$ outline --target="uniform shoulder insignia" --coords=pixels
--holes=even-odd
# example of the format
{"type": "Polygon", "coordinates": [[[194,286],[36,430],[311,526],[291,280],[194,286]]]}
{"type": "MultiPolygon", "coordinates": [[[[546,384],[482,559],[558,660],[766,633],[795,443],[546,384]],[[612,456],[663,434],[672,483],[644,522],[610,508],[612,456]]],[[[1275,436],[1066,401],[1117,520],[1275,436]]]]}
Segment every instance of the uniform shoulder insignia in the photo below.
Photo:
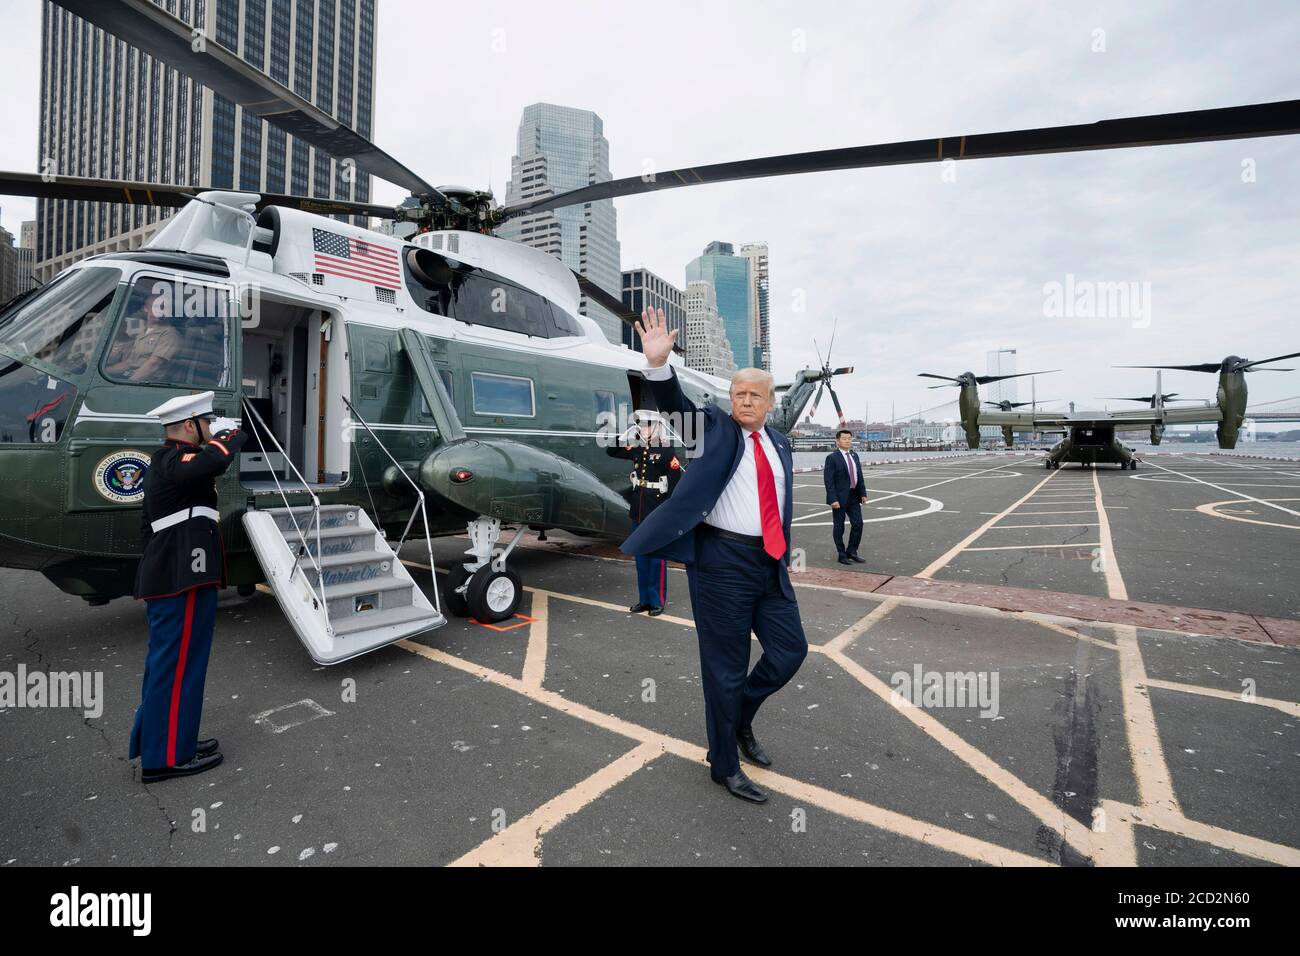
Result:
{"type": "Polygon", "coordinates": [[[669,468],[676,470],[680,469],[681,465],[676,456],[674,456],[671,460],[669,464],[669,468]]]}
{"type": "Polygon", "coordinates": [[[197,454],[192,452],[182,454],[181,458],[181,462],[184,463],[191,461],[197,457],[197,454]]]}

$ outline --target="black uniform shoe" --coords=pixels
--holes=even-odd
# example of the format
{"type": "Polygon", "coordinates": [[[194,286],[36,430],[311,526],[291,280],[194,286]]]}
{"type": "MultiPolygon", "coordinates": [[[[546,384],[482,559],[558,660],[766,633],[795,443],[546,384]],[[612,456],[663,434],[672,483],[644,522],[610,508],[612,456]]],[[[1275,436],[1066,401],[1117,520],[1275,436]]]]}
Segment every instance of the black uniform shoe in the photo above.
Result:
{"type": "Polygon", "coordinates": [[[206,739],[200,739],[197,743],[196,756],[201,757],[207,756],[217,751],[219,747],[219,741],[215,738],[210,738],[206,739]]]}
{"type": "Polygon", "coordinates": [[[737,741],[740,751],[747,759],[756,764],[765,767],[772,766],[772,761],[762,746],[756,739],[751,728],[737,730],[737,741]]]}
{"type": "Polygon", "coordinates": [[[850,553],[848,556],[850,560],[856,563],[867,563],[858,554],[854,553],[850,553]]]}
{"type": "Polygon", "coordinates": [[[844,555],[840,555],[838,559],[838,563],[845,565],[851,565],[851,561],[848,556],[844,555]]]}
{"type": "Polygon", "coordinates": [[[648,613],[649,616],[657,616],[662,614],[665,608],[658,606],[650,606],[648,613]]]}
{"type": "Polygon", "coordinates": [[[765,803],[768,799],[768,793],[752,782],[743,771],[738,769],[737,773],[726,778],[713,777],[714,782],[721,784],[734,796],[752,803],[765,803]]]}
{"type": "Polygon", "coordinates": [[[197,774],[218,766],[223,760],[223,755],[219,751],[203,756],[197,756],[187,763],[182,765],[158,768],[141,768],[141,778],[143,783],[150,783],[172,778],[197,774]]]}
{"type": "Polygon", "coordinates": [[[631,613],[641,613],[650,610],[651,605],[643,603],[639,603],[628,608],[631,613]]]}

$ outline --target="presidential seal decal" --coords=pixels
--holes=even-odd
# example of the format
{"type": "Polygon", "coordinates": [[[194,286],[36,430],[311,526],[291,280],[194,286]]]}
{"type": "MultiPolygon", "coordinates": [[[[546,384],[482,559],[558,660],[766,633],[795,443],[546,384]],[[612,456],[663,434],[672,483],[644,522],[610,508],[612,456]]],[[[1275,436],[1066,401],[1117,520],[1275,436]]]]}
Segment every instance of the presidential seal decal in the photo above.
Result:
{"type": "Polygon", "coordinates": [[[93,483],[95,489],[102,497],[111,502],[129,504],[139,502],[142,498],[144,481],[149,465],[149,457],[137,450],[125,450],[110,455],[99,462],[94,472],[93,483]]]}

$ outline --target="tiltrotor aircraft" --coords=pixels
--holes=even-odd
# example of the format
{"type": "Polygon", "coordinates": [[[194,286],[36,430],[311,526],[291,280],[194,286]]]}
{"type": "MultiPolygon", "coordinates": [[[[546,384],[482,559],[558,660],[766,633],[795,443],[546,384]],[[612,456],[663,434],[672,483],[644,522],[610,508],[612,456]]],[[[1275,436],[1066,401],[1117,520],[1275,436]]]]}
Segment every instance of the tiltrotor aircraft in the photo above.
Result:
{"type": "MultiPolygon", "coordinates": [[[[1149,396],[1116,399],[1148,403],[1148,408],[1122,411],[1050,411],[1035,408],[1025,413],[1013,408],[1037,403],[996,403],[998,411],[982,410],[977,385],[1005,379],[1046,373],[1023,373],[1001,376],[976,376],[969,371],[955,377],[920,372],[920,377],[945,379],[962,390],[958,399],[960,419],[970,448],[980,448],[980,425],[1001,425],[1006,446],[1013,445],[1015,431],[1063,433],[1063,437],[1048,451],[1044,461],[1046,469],[1059,468],[1062,463],[1075,462],[1086,468],[1105,463],[1118,465],[1122,469],[1137,470],[1139,460],[1132,447],[1123,444],[1119,434],[1149,429],[1150,443],[1160,445],[1167,424],[1215,424],[1219,448],[1234,449],[1247,413],[1248,390],[1244,374],[1257,371],[1294,371],[1289,368],[1262,368],[1265,364],[1300,356],[1299,352],[1254,361],[1230,355],[1220,362],[1177,366],[1121,366],[1127,368],[1149,368],[1219,373],[1219,384],[1215,399],[1171,409],[1165,401],[1174,400],[1177,393],[1163,393],[1158,370],[1155,391],[1149,396]]],[[[1273,420],[1292,420],[1292,416],[1265,415],[1273,420]]]]}
{"type": "MultiPolygon", "coordinates": [[[[619,179],[501,207],[485,190],[436,188],[385,152],[215,42],[197,43],[189,26],[147,0],[58,0],[59,5],[192,78],[285,132],[413,193],[396,208],[346,200],[0,172],[0,194],[182,207],[144,248],[85,258],[0,316],[0,565],[37,570],[64,590],[97,604],[130,592],[138,558],[141,488],[162,428],[144,413],[175,394],[212,389],[218,413],[241,419],[251,434],[240,460],[218,483],[229,580],[245,591],[265,580],[316,662],[336,663],[446,622],[441,609],[490,622],[513,615],[522,587],[509,559],[525,528],[619,537],[628,533],[626,471],[597,441],[649,401],[638,353],[610,344],[579,308],[583,294],[627,318],[621,302],[539,250],[493,237],[492,229],[510,218],[678,186],[827,170],[1285,135],[1300,132],[1300,100],[1115,120],[1098,123],[797,153],[619,179]],[[442,600],[432,604],[395,553],[410,536],[464,533],[471,546],[447,576],[442,600]],[[336,215],[370,216],[409,224],[409,239],[352,226],[336,215]]],[[[797,373],[772,416],[775,427],[788,431],[813,393],[837,371],[827,365],[797,373]]],[[[683,386],[696,400],[726,403],[728,382],[679,366],[683,386]]]]}

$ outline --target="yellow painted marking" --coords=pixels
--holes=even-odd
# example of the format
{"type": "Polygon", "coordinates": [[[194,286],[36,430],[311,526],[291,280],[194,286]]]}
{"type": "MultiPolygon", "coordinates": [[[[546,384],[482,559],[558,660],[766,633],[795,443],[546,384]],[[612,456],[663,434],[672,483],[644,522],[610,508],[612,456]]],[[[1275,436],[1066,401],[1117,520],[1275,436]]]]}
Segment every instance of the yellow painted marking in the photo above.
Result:
{"type": "Polygon", "coordinates": [[[836,661],[846,672],[874,694],[894,706],[895,710],[981,776],[1022,806],[1076,849],[1087,855],[1091,841],[1090,829],[1065,813],[1048,798],[1030,787],[991,758],[970,744],[920,707],[899,705],[892,687],[841,652],[827,655],[836,661]]]}
{"type": "Polygon", "coordinates": [[[1099,545],[1103,548],[1104,572],[1109,597],[1120,600],[1128,600],[1128,594],[1120,572],[1113,545],[1108,518],[1103,504],[1101,490],[1096,471],[1092,471],[1095,501],[1095,509],[1097,514],[1100,540],[1099,545]]]}
{"type": "Polygon", "coordinates": [[[1030,498],[1060,472],[1053,470],[1024,496],[990,519],[955,545],[915,576],[918,578],[929,579],[977,539],[987,530],[1030,498]]]}
{"type": "MultiPolygon", "coordinates": [[[[562,594],[537,588],[525,587],[524,590],[533,592],[533,594],[554,597],[573,602],[601,608],[625,614],[629,614],[627,606],[576,595],[562,594]]],[[[694,628],[694,620],[676,616],[665,613],[652,619],[694,628]]]]}
{"type": "Polygon", "coordinates": [[[1100,546],[1100,542],[1080,542],[1072,544],[1029,544],[1009,546],[979,547],[973,547],[964,549],[969,552],[1036,549],[1087,548],[1100,546]]]}
{"type": "MultiPolygon", "coordinates": [[[[897,599],[886,598],[883,602],[862,618],[828,642],[823,645],[815,647],[817,651],[828,654],[832,654],[843,651],[859,636],[872,627],[881,619],[890,613],[898,604],[897,599]]],[[[810,650],[814,649],[815,645],[810,645],[810,650]]]]}
{"type": "Polygon", "coordinates": [[[544,680],[548,648],[549,610],[548,593],[544,592],[539,593],[535,592],[533,596],[531,614],[534,620],[529,629],[529,635],[521,681],[527,686],[540,688],[544,680]]]}
{"type": "MultiPolygon", "coordinates": [[[[779,774],[755,768],[746,772],[760,785],[845,817],[910,838],[952,853],[994,865],[1050,865],[1046,861],[980,840],[779,774]]],[[[576,703],[546,689],[526,687],[519,679],[411,640],[403,640],[394,645],[432,661],[447,665],[485,681],[510,690],[560,712],[646,744],[657,746],[662,751],[704,765],[704,748],[576,703]]]]}
{"type": "Polygon", "coordinates": [[[1078,640],[1113,651],[1117,650],[1117,645],[1102,639],[1091,636],[1041,617],[1030,617],[1034,622],[1047,629],[1078,640]]]}
{"type": "Polygon", "coordinates": [[[1128,822],[1134,825],[1147,826],[1279,865],[1295,867],[1300,865],[1300,850],[1248,835],[1228,830],[1186,818],[1179,813],[1166,811],[1159,807],[1121,808],[1127,810],[1128,822]]]}
{"type": "Polygon", "coordinates": [[[1273,698],[1257,697],[1251,700],[1245,700],[1240,692],[1226,691],[1221,689],[1151,678],[1146,678],[1145,686],[1162,689],[1205,696],[1228,701],[1266,706],[1280,711],[1293,717],[1300,717],[1300,703],[1273,698]]]}
{"type": "Polygon", "coordinates": [[[1092,514],[1092,510],[1064,510],[1060,511],[1030,511],[1020,512],[1020,514],[1033,516],[1040,515],[1054,515],[1077,514],[1092,514]]]}
{"type": "Polygon", "coordinates": [[[662,754],[663,750],[651,743],[642,743],[585,779],[519,819],[502,831],[451,863],[450,866],[540,866],[542,836],[662,754]]]}

